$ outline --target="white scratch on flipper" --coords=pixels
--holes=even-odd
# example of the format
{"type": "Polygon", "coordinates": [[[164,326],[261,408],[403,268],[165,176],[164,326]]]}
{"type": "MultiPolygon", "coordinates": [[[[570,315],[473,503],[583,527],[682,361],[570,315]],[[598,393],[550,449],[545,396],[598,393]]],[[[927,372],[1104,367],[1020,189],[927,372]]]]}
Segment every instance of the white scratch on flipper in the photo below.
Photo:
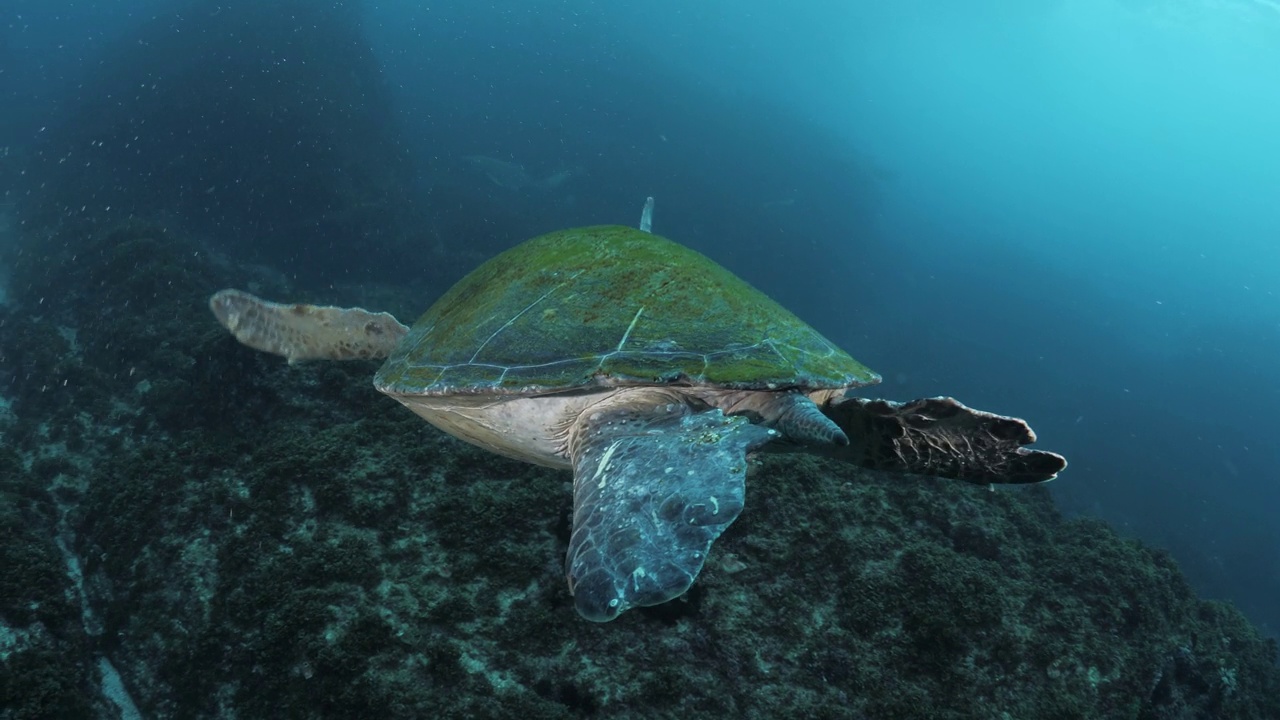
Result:
{"type": "Polygon", "coordinates": [[[607,479],[606,470],[612,456],[621,442],[619,441],[610,445],[601,458],[597,465],[597,470],[592,479],[598,478],[597,488],[604,488],[607,479]]]}

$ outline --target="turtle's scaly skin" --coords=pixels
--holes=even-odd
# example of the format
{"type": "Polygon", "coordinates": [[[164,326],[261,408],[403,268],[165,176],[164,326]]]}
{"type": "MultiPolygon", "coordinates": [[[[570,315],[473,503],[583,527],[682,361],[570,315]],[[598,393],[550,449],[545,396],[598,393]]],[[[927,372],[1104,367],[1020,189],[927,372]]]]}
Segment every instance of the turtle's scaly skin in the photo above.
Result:
{"type": "Polygon", "coordinates": [[[439,395],[465,393],[529,394],[607,386],[671,384],[741,389],[810,389],[855,387],[879,382],[879,377],[771,299],[703,255],[655,235],[621,226],[603,226],[554,232],[526,242],[486,262],[455,285],[419,319],[374,379],[379,390],[399,395],[439,395]]]}

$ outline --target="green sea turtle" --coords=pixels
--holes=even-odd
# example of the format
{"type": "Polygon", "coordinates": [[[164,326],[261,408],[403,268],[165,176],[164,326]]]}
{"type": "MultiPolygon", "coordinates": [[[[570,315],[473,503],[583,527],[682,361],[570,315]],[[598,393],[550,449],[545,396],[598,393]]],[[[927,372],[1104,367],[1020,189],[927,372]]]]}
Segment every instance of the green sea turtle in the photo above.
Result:
{"type": "MultiPolygon", "coordinates": [[[[529,240],[483,263],[444,294],[410,329],[388,314],[358,309],[272,303],[233,289],[212,296],[211,309],[241,343],[294,361],[386,357],[373,384],[443,431],[501,455],[574,472],[573,522],[565,569],[578,612],[591,621],[609,621],[631,607],[657,605],[682,595],[695,581],[712,543],[743,510],[748,454],[757,451],[810,452],[877,469],[960,479],[980,484],[1038,482],[1052,479],[1066,464],[1059,454],[1024,449],[1036,438],[1024,421],[973,410],[948,397],[901,403],[852,397],[846,391],[879,382],[879,377],[784,308],[707,257],[668,240],[630,227],[602,226],[559,231],[529,240]]],[[[652,222],[649,204],[642,225],[652,222]]]]}

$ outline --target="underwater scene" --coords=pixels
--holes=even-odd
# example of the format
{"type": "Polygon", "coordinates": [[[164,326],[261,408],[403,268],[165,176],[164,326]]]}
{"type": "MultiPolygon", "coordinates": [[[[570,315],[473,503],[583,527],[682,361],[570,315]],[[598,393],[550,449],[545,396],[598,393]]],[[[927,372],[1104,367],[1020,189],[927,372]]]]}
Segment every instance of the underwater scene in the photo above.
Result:
{"type": "Polygon", "coordinates": [[[679,718],[1280,720],[1280,382],[1280,4],[1271,0],[804,0],[649,0],[0,0],[0,720],[215,718],[679,718]]]}

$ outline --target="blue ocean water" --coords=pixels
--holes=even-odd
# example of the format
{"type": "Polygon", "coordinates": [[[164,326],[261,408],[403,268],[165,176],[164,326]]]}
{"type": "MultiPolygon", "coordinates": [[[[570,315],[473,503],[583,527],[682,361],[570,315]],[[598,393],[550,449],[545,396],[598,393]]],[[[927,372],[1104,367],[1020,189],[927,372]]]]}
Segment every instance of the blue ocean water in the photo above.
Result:
{"type": "MultiPolygon", "coordinates": [[[[657,198],[655,228],[712,256],[787,306],[886,378],[874,392],[897,400],[946,393],[971,405],[1028,418],[1046,448],[1066,454],[1072,465],[1052,486],[1059,505],[1170,550],[1202,595],[1232,600],[1269,634],[1280,633],[1280,450],[1275,412],[1280,396],[1280,3],[1263,0],[968,2],[672,2],[397,2],[360,5],[364,30],[385,78],[397,130],[414,163],[409,191],[418,205],[453,207],[441,221],[483,256],[547,229],[600,222],[635,223],[645,196],[657,198]]],[[[186,12],[217,16],[217,3],[5,1],[0,21],[0,163],[30,147],[91,89],[82,85],[86,65],[157,17],[186,12]]],[[[313,257],[300,259],[313,285],[376,279],[380,269],[313,257]]],[[[0,166],[3,194],[22,186],[0,166]]],[[[441,283],[467,270],[440,269],[441,283]]],[[[145,87],[144,77],[116,79],[145,87]]]]}

